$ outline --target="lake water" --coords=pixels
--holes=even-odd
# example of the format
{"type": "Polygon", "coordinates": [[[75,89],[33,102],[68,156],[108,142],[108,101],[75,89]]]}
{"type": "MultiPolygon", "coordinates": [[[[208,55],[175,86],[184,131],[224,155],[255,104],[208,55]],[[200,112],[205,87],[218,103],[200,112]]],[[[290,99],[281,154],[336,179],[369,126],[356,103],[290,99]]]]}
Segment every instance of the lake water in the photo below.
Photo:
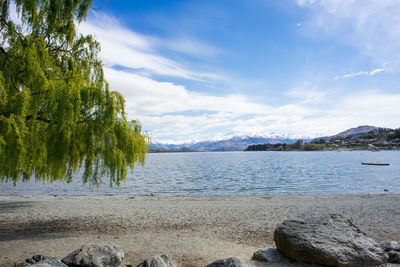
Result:
{"type": "Polygon", "coordinates": [[[355,193],[383,193],[385,188],[391,193],[400,193],[400,151],[382,151],[378,152],[360,151],[332,151],[328,152],[212,152],[148,154],[145,166],[135,168],[134,175],[130,175],[120,188],[109,188],[106,179],[101,187],[91,189],[89,185],[82,185],[79,172],[72,183],[55,182],[48,184],[33,181],[25,182],[20,182],[14,187],[12,183],[0,183],[0,195],[148,195],[152,193],[157,196],[240,196],[295,194],[332,194],[355,193]],[[390,163],[390,166],[371,166],[361,165],[361,162],[369,162],[390,163]]]}

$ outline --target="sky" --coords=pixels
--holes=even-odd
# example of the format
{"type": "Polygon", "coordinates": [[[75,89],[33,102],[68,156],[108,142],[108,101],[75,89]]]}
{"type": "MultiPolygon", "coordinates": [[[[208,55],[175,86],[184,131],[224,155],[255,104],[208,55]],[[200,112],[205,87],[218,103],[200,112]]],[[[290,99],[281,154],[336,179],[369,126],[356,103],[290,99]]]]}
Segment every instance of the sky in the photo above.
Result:
{"type": "Polygon", "coordinates": [[[330,135],[361,125],[396,128],[400,126],[400,0],[280,0],[188,0],[184,1],[162,0],[136,0],[132,1],[94,0],[87,19],[79,25],[79,31],[84,34],[92,34],[101,44],[100,57],[104,63],[105,76],[112,90],[120,91],[125,98],[128,118],[140,121],[143,129],[149,133],[153,142],[170,143],[180,143],[213,139],[229,134],[280,135],[291,137],[312,137],[330,135]]]}

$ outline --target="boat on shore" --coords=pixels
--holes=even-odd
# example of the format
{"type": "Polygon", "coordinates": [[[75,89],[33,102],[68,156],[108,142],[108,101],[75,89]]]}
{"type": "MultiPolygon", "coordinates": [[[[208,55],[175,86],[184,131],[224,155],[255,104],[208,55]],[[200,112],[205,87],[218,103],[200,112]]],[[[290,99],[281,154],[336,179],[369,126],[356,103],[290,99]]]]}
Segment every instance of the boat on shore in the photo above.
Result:
{"type": "Polygon", "coordinates": [[[365,162],[361,162],[362,165],[369,165],[384,166],[388,166],[391,164],[387,163],[373,163],[365,162]]]}

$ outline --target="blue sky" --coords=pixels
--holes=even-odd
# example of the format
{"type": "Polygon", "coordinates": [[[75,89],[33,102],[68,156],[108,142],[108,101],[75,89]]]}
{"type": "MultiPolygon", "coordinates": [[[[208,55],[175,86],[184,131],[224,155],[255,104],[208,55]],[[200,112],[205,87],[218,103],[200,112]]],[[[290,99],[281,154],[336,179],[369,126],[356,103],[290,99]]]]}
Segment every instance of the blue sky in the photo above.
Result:
{"type": "Polygon", "coordinates": [[[280,134],[295,137],[310,137],[333,134],[358,125],[370,125],[395,128],[400,127],[400,75],[400,2],[396,0],[327,0],[323,1],[307,0],[251,0],[243,1],[229,0],[167,1],[137,0],[133,1],[95,0],[88,18],[78,28],[84,34],[93,34],[102,46],[101,57],[103,61],[106,77],[113,89],[122,92],[125,98],[129,118],[140,120],[145,130],[149,131],[154,142],[171,142],[175,143],[214,138],[228,134],[258,134],[263,135],[280,134]]]}

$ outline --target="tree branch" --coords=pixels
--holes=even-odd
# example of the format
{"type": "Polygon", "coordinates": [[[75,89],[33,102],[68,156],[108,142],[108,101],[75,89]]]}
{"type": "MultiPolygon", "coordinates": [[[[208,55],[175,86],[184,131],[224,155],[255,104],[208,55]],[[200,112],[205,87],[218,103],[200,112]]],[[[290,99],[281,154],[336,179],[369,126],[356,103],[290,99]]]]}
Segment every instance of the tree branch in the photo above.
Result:
{"type": "Polygon", "coordinates": [[[17,87],[14,79],[11,75],[10,77],[11,79],[14,87],[17,92],[21,92],[20,91],[17,87]]]}
{"type": "MultiPolygon", "coordinates": [[[[7,26],[8,27],[6,19],[2,16],[0,14],[0,19],[3,23],[4,24],[2,28],[3,30],[4,26],[7,26]]],[[[14,29],[13,30],[17,35],[20,41],[22,41],[23,38],[22,37],[20,33],[14,29]]]]}
{"type": "MultiPolygon", "coordinates": [[[[42,121],[48,123],[52,122],[50,121],[52,120],[42,117],[38,116],[37,118],[36,116],[36,120],[42,121]]],[[[27,117],[26,115],[26,120],[28,120],[32,119],[33,116],[32,115],[28,115],[27,117]]]]}
{"type": "Polygon", "coordinates": [[[37,117],[36,120],[42,121],[48,123],[49,123],[51,122],[52,121],[46,118],[41,117],[37,117]]]}

